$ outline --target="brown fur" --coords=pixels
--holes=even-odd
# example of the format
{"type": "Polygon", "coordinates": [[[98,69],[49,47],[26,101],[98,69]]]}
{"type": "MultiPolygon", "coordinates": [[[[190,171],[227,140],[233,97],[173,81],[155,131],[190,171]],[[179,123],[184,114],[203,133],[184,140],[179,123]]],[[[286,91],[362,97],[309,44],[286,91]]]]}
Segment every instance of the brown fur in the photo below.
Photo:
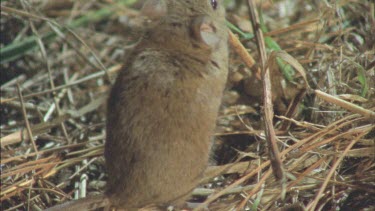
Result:
{"type": "Polygon", "coordinates": [[[114,206],[123,207],[141,207],[151,203],[180,205],[198,184],[203,172],[206,168],[210,149],[210,137],[213,131],[227,75],[227,34],[224,24],[224,8],[220,4],[216,11],[212,9],[210,1],[200,0],[180,1],[166,0],[167,14],[150,27],[145,33],[145,37],[131,53],[112,90],[108,103],[107,134],[105,153],[106,163],[109,175],[106,195],[114,206]],[[210,17],[214,22],[217,37],[221,40],[217,47],[207,46],[191,36],[193,19],[204,15],[210,17]]]}
{"type": "Polygon", "coordinates": [[[199,183],[203,172],[206,168],[211,144],[210,140],[215,124],[223,90],[226,82],[228,68],[227,31],[225,27],[225,13],[221,0],[217,10],[213,10],[209,0],[164,0],[167,10],[165,14],[155,20],[158,14],[152,14],[152,22],[146,30],[144,36],[127,58],[123,68],[120,72],[110,94],[108,102],[107,129],[107,135],[104,153],[108,172],[108,181],[105,196],[112,206],[127,210],[135,210],[150,204],[179,206],[189,197],[190,193],[199,183]],[[203,17],[208,18],[214,30],[214,35],[219,41],[217,45],[211,46],[198,39],[194,33],[196,29],[195,20],[203,17]]]}

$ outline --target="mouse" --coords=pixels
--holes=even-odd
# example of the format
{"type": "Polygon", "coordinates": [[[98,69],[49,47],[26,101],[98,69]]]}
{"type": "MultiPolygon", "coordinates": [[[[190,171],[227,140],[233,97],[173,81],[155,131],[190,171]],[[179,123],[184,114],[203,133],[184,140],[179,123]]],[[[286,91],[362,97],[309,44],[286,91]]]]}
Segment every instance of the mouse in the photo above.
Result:
{"type": "MultiPolygon", "coordinates": [[[[102,198],[106,206],[129,211],[152,205],[162,208],[170,206],[183,207],[194,188],[198,186],[208,163],[211,146],[211,140],[228,74],[228,31],[225,25],[225,10],[223,0],[146,0],[141,12],[146,19],[145,28],[141,39],[126,56],[123,67],[120,71],[110,92],[107,104],[106,137],[104,155],[108,176],[105,193],[102,198]]],[[[100,200],[97,197],[90,202],[98,204],[100,200]]],[[[77,200],[82,204],[82,200],[77,200]]]]}
{"type": "Polygon", "coordinates": [[[107,137],[104,152],[108,177],[106,194],[113,207],[138,208],[151,204],[180,206],[198,184],[207,165],[211,146],[210,138],[215,127],[217,115],[227,77],[228,63],[227,31],[225,27],[225,11],[221,1],[215,0],[187,0],[183,1],[167,0],[154,0],[146,2],[141,12],[150,19],[150,23],[141,40],[127,58],[124,67],[119,74],[110,94],[108,102],[107,129],[107,137]]]}

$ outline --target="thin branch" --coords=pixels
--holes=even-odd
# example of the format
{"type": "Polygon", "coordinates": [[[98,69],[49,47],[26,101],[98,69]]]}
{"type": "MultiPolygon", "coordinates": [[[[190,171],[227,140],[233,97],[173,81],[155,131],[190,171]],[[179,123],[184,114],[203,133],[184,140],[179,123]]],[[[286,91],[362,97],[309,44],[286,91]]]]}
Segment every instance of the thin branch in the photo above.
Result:
{"type": "Polygon", "coordinates": [[[17,84],[17,89],[18,95],[20,102],[22,110],[22,113],[24,118],[27,131],[30,140],[31,140],[34,150],[36,153],[36,158],[38,158],[38,151],[33,135],[30,124],[28,120],[26,109],[24,105],[24,101],[21,90],[19,84],[17,84]]]}
{"type": "Polygon", "coordinates": [[[253,0],[248,0],[248,8],[254,33],[258,44],[258,49],[260,57],[261,63],[263,88],[264,104],[264,119],[266,138],[268,143],[269,151],[269,155],[274,173],[276,178],[280,180],[284,180],[285,176],[283,172],[282,162],[281,161],[277,144],[277,139],[273,125],[273,119],[274,115],[273,111],[272,92],[271,84],[270,71],[267,67],[267,57],[265,44],[262,29],[261,31],[259,18],[256,11],[256,7],[253,0]]]}

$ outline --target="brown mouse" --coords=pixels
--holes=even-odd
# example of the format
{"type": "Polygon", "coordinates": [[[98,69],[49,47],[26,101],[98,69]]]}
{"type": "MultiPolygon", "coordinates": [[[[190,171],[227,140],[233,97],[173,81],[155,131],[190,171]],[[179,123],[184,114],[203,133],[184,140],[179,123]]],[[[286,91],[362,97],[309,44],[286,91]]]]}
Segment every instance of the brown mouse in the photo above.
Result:
{"type": "Polygon", "coordinates": [[[119,74],[108,101],[107,131],[107,138],[105,148],[105,155],[108,174],[108,181],[106,194],[113,206],[128,208],[139,208],[149,204],[180,205],[188,197],[190,192],[197,186],[206,167],[210,148],[210,138],[214,128],[218,110],[227,76],[227,33],[224,23],[224,9],[220,2],[215,0],[187,0],[181,1],[171,0],[159,1],[147,1],[143,10],[154,22],[146,31],[144,37],[129,56],[123,69],[119,74]]]}
{"type": "Polygon", "coordinates": [[[104,154],[108,173],[107,187],[104,199],[113,207],[128,210],[134,210],[153,204],[161,207],[170,205],[181,206],[189,196],[192,190],[198,185],[203,173],[207,166],[211,143],[210,139],[216,122],[217,115],[228,73],[228,63],[227,30],[225,26],[225,12],[222,0],[147,0],[142,10],[143,14],[149,18],[149,23],[142,38],[127,57],[124,66],[120,72],[109,96],[107,116],[107,135],[104,154]]]}

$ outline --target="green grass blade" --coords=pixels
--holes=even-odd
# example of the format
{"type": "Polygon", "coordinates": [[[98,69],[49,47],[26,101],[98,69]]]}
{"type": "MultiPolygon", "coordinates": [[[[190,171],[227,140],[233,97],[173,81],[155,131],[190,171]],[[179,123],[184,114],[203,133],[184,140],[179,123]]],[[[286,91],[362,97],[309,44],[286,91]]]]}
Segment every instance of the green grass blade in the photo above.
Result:
{"type": "MultiPolygon", "coordinates": [[[[37,36],[30,36],[18,42],[14,42],[0,49],[0,59],[1,57],[0,64],[16,60],[25,54],[33,50],[38,47],[37,40],[37,36]]],[[[101,9],[100,10],[88,12],[87,14],[75,20],[74,20],[65,27],[61,27],[61,31],[64,32],[69,28],[76,28],[80,26],[84,26],[90,23],[96,22],[104,19],[114,14],[113,10],[114,11],[119,4],[129,5],[135,2],[135,0],[124,0],[116,2],[117,3],[101,9]]],[[[51,31],[41,36],[43,42],[48,43],[54,40],[57,36],[55,32],[51,31]]]]}

